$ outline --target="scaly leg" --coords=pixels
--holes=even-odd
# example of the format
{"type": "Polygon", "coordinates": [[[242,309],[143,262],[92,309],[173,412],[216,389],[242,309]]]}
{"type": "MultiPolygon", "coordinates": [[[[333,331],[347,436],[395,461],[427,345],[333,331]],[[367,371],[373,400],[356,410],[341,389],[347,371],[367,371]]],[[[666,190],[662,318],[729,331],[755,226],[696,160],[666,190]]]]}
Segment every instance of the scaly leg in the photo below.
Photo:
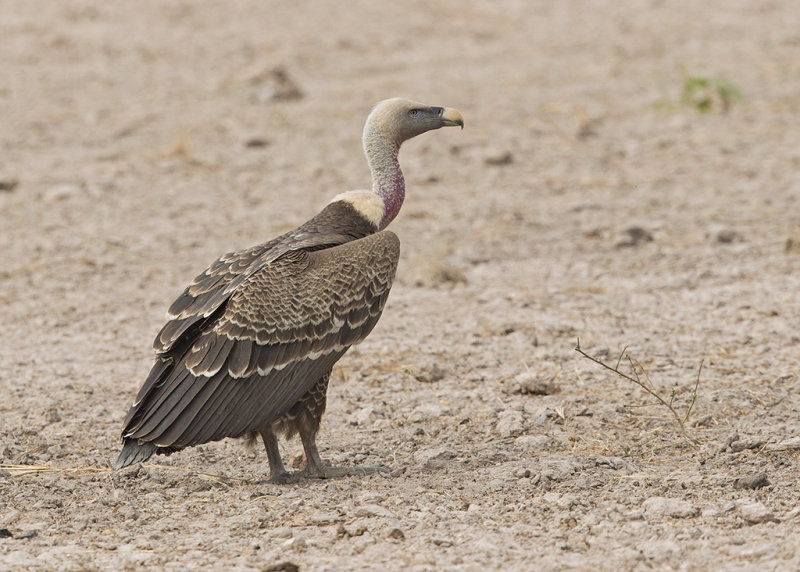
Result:
{"type": "Polygon", "coordinates": [[[302,473],[304,476],[318,479],[333,479],[339,477],[346,477],[352,475],[368,475],[379,472],[389,472],[382,467],[330,467],[323,463],[317,448],[317,431],[319,428],[319,419],[314,423],[298,423],[298,429],[300,433],[300,439],[303,443],[303,449],[306,454],[306,467],[302,473]]]}
{"type": "Polygon", "coordinates": [[[270,477],[269,482],[274,483],[280,483],[285,482],[291,478],[291,474],[287,472],[283,464],[278,446],[277,437],[270,426],[266,426],[259,431],[264,443],[268,457],[270,468],[270,477]]]}
{"type": "Polygon", "coordinates": [[[316,438],[326,406],[326,395],[330,374],[329,370],[274,426],[261,430],[261,434],[267,448],[271,471],[270,482],[288,482],[299,476],[315,478],[333,478],[351,475],[364,475],[387,470],[379,467],[327,467],[320,457],[316,443],[316,438]],[[306,468],[299,473],[287,474],[281,461],[273,428],[289,437],[296,433],[300,435],[306,458],[306,468]]]}

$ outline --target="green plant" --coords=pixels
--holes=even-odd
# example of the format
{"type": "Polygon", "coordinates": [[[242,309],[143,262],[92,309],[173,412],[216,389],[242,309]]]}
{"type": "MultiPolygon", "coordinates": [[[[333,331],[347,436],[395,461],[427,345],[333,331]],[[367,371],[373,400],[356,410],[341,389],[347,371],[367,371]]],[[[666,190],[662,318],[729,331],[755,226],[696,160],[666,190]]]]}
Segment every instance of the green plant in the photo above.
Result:
{"type": "Polygon", "coordinates": [[[675,407],[675,402],[678,395],[677,389],[673,389],[668,398],[663,397],[659,394],[642,365],[627,353],[627,345],[622,351],[613,367],[600,359],[587,354],[580,346],[580,339],[578,339],[575,350],[584,357],[638,386],[656,400],[657,404],[663,406],[670,412],[684,439],[693,444],[698,444],[697,439],[688,433],[686,425],[689,420],[691,412],[697,399],[697,392],[704,361],[702,359],[698,370],[693,391],[689,397],[689,401],[682,416],[675,407]],[[623,359],[627,359],[630,369],[630,374],[619,369],[623,359]]]}
{"type": "Polygon", "coordinates": [[[712,77],[696,75],[685,77],[681,98],[682,103],[693,107],[702,113],[707,113],[713,110],[716,105],[720,106],[723,113],[728,113],[733,102],[742,100],[742,94],[739,87],[724,77],[712,77]]]}

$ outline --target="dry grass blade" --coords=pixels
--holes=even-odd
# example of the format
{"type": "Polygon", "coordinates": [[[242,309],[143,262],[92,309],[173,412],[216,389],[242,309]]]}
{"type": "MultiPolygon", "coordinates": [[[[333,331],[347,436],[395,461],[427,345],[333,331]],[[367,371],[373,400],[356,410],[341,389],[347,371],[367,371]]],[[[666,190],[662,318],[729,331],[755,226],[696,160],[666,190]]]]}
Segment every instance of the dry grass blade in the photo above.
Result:
{"type": "Polygon", "coordinates": [[[56,473],[60,472],[65,473],[90,472],[110,472],[112,469],[105,467],[74,467],[64,468],[52,467],[44,465],[24,465],[0,464],[0,471],[6,471],[12,476],[21,476],[29,474],[46,473],[56,473]]]}
{"type": "MultiPolygon", "coordinates": [[[[28,465],[0,464],[0,471],[4,471],[13,477],[43,473],[70,473],[93,472],[114,472],[110,467],[94,467],[90,466],[80,467],[53,467],[46,465],[28,465]]],[[[202,473],[197,472],[187,468],[156,464],[148,464],[144,467],[155,468],[165,470],[180,471],[190,473],[198,477],[228,486],[231,486],[231,481],[247,482],[247,480],[238,478],[202,473]]]]}

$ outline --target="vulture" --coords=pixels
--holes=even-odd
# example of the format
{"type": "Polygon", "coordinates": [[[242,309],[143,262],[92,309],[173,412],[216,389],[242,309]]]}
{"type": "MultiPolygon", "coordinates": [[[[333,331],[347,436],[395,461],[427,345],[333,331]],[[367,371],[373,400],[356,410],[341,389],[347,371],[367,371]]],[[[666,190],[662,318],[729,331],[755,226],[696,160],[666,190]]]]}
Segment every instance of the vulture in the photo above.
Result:
{"type": "Polygon", "coordinates": [[[307,461],[303,476],[322,478],[372,472],[378,468],[327,467],[320,458],[315,440],[326,405],[326,393],[332,368],[351,346],[362,341],[375,326],[383,310],[399,259],[399,237],[385,229],[398,214],[405,197],[405,182],[397,157],[403,141],[443,126],[464,126],[463,116],[455,109],[429,106],[396,97],[378,103],[369,114],[363,132],[363,146],[372,177],[372,189],[348,191],[338,195],[315,216],[297,228],[263,244],[223,255],[197,276],[169,308],[168,320],[154,340],[155,362],[124,421],[122,450],[113,466],[114,470],[192,446],[231,437],[263,438],[270,468],[270,482],[283,482],[295,476],[286,471],[279,452],[277,436],[300,436],[307,461]]]}

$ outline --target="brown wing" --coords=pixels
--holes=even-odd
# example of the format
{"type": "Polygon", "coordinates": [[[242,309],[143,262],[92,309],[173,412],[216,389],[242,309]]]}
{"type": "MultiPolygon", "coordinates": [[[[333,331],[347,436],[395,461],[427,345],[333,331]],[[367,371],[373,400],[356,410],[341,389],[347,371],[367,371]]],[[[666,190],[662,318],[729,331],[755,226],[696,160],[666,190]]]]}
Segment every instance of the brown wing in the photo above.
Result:
{"type": "Polygon", "coordinates": [[[240,287],[254,274],[288,252],[294,250],[314,250],[332,247],[372,234],[375,228],[355,214],[351,206],[338,202],[330,204],[317,215],[298,228],[264,244],[240,251],[226,254],[218,259],[202,273],[198,275],[169,308],[167,322],[154,340],[153,347],[158,355],[167,355],[175,350],[180,354],[180,341],[193,338],[204,327],[210,316],[219,310],[240,287]]]}
{"type": "Polygon", "coordinates": [[[243,280],[226,304],[208,317],[198,336],[179,353],[158,360],[128,414],[123,436],[151,442],[163,447],[183,447],[228,437],[235,437],[260,428],[280,417],[326,373],[351,345],[364,339],[376,324],[385,303],[394,276],[399,255],[399,241],[393,233],[385,231],[343,245],[316,251],[300,250],[288,252],[243,280]]]}

